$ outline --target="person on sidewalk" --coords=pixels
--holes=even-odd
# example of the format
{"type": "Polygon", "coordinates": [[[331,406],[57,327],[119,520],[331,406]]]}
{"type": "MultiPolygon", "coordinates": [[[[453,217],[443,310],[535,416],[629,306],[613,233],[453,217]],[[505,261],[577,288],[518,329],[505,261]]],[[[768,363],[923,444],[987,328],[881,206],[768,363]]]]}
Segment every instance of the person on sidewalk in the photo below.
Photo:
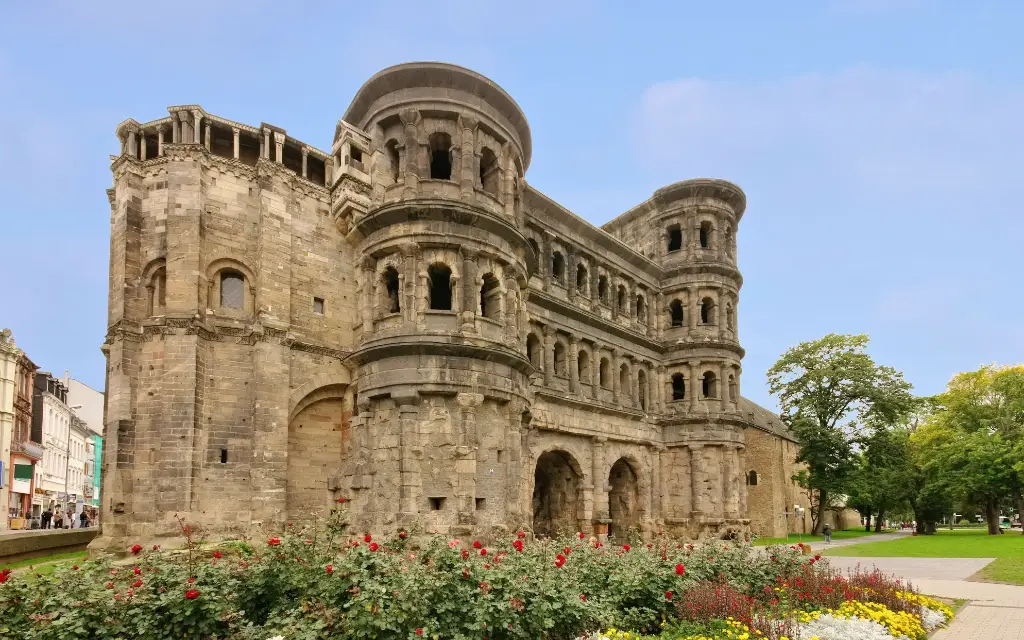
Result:
{"type": "Polygon", "coordinates": [[[50,525],[53,514],[49,509],[47,509],[41,513],[41,528],[45,530],[50,528],[50,525]]]}
{"type": "Polygon", "coordinates": [[[80,524],[79,528],[85,528],[89,526],[88,517],[84,509],[79,516],[80,524]]]}
{"type": "Polygon", "coordinates": [[[825,543],[831,543],[831,538],[832,530],[830,525],[826,523],[823,528],[824,539],[825,543]]]}

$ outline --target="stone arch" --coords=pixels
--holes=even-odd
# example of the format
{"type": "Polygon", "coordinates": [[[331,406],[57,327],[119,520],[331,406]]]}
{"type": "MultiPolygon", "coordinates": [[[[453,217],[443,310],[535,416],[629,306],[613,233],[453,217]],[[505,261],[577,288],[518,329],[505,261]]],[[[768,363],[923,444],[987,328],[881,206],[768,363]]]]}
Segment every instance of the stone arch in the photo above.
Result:
{"type": "Polygon", "coordinates": [[[533,530],[534,535],[552,537],[581,530],[579,514],[583,503],[582,488],[585,477],[582,469],[576,458],[565,449],[553,448],[540,454],[535,462],[532,498],[533,530]]]}
{"type": "Polygon", "coordinates": [[[589,288],[589,282],[587,266],[584,262],[580,261],[577,265],[576,272],[576,280],[575,284],[577,292],[585,296],[589,288]]]}
{"type": "Polygon", "coordinates": [[[706,297],[702,299],[700,306],[700,320],[701,324],[710,325],[716,324],[716,308],[714,300],[710,297],[706,297]]]}
{"type": "Polygon", "coordinates": [[[446,180],[451,180],[453,171],[453,152],[452,137],[447,133],[440,130],[430,134],[428,138],[429,156],[429,179],[446,180]]]}
{"type": "Polygon", "coordinates": [[[151,261],[142,271],[142,281],[147,291],[147,315],[151,316],[164,314],[166,302],[166,259],[161,257],[151,261]]]}
{"type": "Polygon", "coordinates": [[[610,522],[608,533],[615,538],[617,543],[627,541],[630,530],[640,530],[644,508],[644,497],[645,485],[642,474],[642,466],[634,456],[627,454],[615,459],[608,472],[608,485],[609,489],[608,500],[610,522]]]}
{"type": "Polygon", "coordinates": [[[538,335],[532,331],[528,333],[526,341],[527,357],[531,363],[538,371],[542,369],[543,356],[542,345],[538,335]]]}
{"type": "Polygon", "coordinates": [[[669,305],[670,321],[670,327],[683,327],[685,320],[684,311],[682,303],[679,299],[673,299],[669,305]]]}
{"type": "Polygon", "coordinates": [[[299,400],[291,413],[288,425],[286,485],[286,510],[289,518],[298,518],[314,514],[323,514],[330,509],[332,496],[327,480],[340,467],[348,442],[352,400],[348,384],[336,383],[315,388],[299,400]]]}
{"type": "Polygon", "coordinates": [[[578,379],[580,383],[588,384],[592,382],[590,367],[590,354],[586,348],[581,348],[578,353],[577,358],[577,367],[578,379]]]}
{"type": "Polygon", "coordinates": [[[207,290],[207,308],[224,309],[221,304],[221,295],[222,277],[226,274],[236,274],[242,278],[243,282],[242,292],[244,296],[241,308],[234,311],[253,312],[256,288],[254,273],[241,261],[231,258],[218,258],[209,263],[206,270],[207,290]]]}
{"type": "Polygon", "coordinates": [[[563,341],[557,338],[554,343],[553,352],[554,375],[562,377],[568,377],[567,360],[567,353],[565,345],[563,341]]]}
{"type": "Polygon", "coordinates": [[[427,268],[428,284],[428,291],[429,309],[453,311],[454,296],[453,271],[448,265],[441,261],[436,261],[427,268]]]}

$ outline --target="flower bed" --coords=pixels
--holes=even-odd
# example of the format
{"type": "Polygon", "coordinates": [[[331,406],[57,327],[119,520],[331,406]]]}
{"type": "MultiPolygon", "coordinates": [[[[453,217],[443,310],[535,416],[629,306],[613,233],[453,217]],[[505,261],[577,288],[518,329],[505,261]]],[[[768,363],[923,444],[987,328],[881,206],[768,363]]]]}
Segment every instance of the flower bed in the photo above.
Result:
{"type": "Polygon", "coordinates": [[[0,581],[0,636],[44,640],[63,638],[229,638],[241,640],[344,638],[470,638],[509,639],[640,638],[642,634],[679,639],[749,638],[800,639],[923,637],[924,631],[952,617],[948,609],[879,574],[858,573],[845,578],[795,548],[777,547],[762,555],[748,546],[720,542],[692,545],[659,536],[654,543],[612,546],[579,535],[556,541],[533,541],[524,532],[512,538],[487,542],[400,533],[385,539],[366,534],[352,537],[339,520],[320,530],[293,525],[260,544],[227,543],[203,550],[191,541],[196,532],[184,528],[190,543],[183,553],[131,546],[127,562],[101,558],[58,570],[52,576],[6,575],[0,581]]]}

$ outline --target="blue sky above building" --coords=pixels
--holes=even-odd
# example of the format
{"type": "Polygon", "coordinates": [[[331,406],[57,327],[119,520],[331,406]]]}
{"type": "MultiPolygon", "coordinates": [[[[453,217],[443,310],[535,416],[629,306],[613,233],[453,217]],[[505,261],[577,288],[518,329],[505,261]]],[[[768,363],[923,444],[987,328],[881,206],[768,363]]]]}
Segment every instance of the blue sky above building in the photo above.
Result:
{"type": "Polygon", "coordinates": [[[1013,1],[960,3],[923,0],[826,0],[782,3],[732,2],[607,3],[584,1],[500,3],[477,1],[366,3],[181,0],[175,3],[67,2],[6,3],[0,10],[0,172],[4,289],[0,318],[35,362],[59,375],[65,369],[92,386],[103,389],[109,237],[109,155],[118,151],[114,127],[129,116],[143,122],[166,115],[166,105],[198,103],[214,114],[250,124],[272,122],[307,143],[328,149],[335,125],[361,83],[383,67],[410,60],[442,60],[470,67],[497,81],[520,103],[532,127],[534,152],[528,182],[598,226],[650,196],[657,187],[688,177],[720,177],[737,182],[748,195],[748,209],[738,231],[739,259],[745,279],[739,306],[744,395],[772,408],[763,374],[787,346],[834,331],[869,333],[875,359],[904,371],[920,395],[938,392],[954,373],[987,363],[1024,361],[1024,297],[1019,256],[1024,235],[1019,186],[1024,180],[1024,50],[1019,34],[1024,5],[1013,1]]]}

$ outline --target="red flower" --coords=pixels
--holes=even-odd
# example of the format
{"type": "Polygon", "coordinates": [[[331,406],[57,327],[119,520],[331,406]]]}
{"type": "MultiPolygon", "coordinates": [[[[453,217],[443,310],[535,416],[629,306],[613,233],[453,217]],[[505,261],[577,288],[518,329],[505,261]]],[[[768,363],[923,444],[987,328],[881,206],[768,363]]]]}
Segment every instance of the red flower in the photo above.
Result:
{"type": "Polygon", "coordinates": [[[371,542],[369,545],[369,549],[371,552],[375,552],[379,549],[379,545],[375,542],[371,542]]]}
{"type": "Polygon", "coordinates": [[[105,586],[106,586],[106,589],[113,589],[114,585],[114,583],[112,582],[107,582],[105,586]]]}
{"type": "Polygon", "coordinates": [[[556,557],[555,563],[556,567],[561,568],[564,564],[566,560],[565,556],[559,553],[556,557]]]}
{"type": "Polygon", "coordinates": [[[622,547],[623,551],[624,551],[628,552],[630,549],[631,548],[629,544],[623,544],[622,547]]]}
{"type": "Polygon", "coordinates": [[[665,591],[665,596],[668,601],[672,601],[673,597],[673,592],[671,591],[665,591]]]}
{"type": "Polygon", "coordinates": [[[421,628],[417,628],[416,631],[416,635],[418,636],[422,636],[423,634],[423,629],[421,628]]]}
{"type": "Polygon", "coordinates": [[[325,568],[326,572],[329,576],[333,574],[333,566],[332,564],[328,564],[325,568]]]}
{"type": "Polygon", "coordinates": [[[191,584],[193,584],[195,581],[195,577],[193,576],[188,579],[188,583],[191,584]]]}
{"type": "Polygon", "coordinates": [[[481,556],[487,556],[488,552],[486,548],[480,548],[479,552],[481,556]]]}
{"type": "Polygon", "coordinates": [[[341,503],[343,503],[347,500],[343,497],[340,497],[336,499],[336,502],[341,503]]]}
{"type": "Polygon", "coordinates": [[[366,542],[368,543],[372,541],[372,535],[368,533],[364,537],[364,542],[366,542]]]}
{"type": "Polygon", "coordinates": [[[190,600],[193,600],[199,597],[200,593],[197,589],[190,589],[185,592],[185,597],[190,600]]]}
{"type": "Polygon", "coordinates": [[[564,555],[568,556],[569,555],[571,554],[571,548],[569,547],[564,547],[563,551],[564,555]]]}
{"type": "Polygon", "coordinates": [[[579,532],[578,534],[578,538],[582,540],[585,536],[583,532],[579,532]]]}
{"type": "Polygon", "coordinates": [[[5,569],[0,572],[0,584],[4,583],[8,580],[11,573],[11,569],[5,569]]]}
{"type": "Polygon", "coordinates": [[[685,569],[684,565],[680,563],[681,564],[677,564],[675,569],[677,575],[684,575],[685,573],[685,569]]]}
{"type": "Polygon", "coordinates": [[[482,543],[480,541],[476,540],[473,543],[473,548],[478,549],[480,549],[482,547],[482,543]]]}
{"type": "Polygon", "coordinates": [[[77,565],[73,565],[72,570],[76,570],[76,572],[79,568],[80,567],[76,564],[77,565]]]}
{"type": "Polygon", "coordinates": [[[214,550],[211,555],[215,558],[218,559],[222,558],[222,553],[219,551],[214,550]]]}
{"type": "Polygon", "coordinates": [[[586,598],[585,594],[580,594],[580,597],[581,601],[586,601],[586,598]]]}
{"type": "Polygon", "coordinates": [[[132,583],[132,587],[137,588],[142,587],[144,582],[140,579],[132,583]]]}
{"type": "Polygon", "coordinates": [[[517,537],[521,539],[526,537],[526,532],[525,532],[521,530],[517,532],[517,537]]]}
{"type": "Polygon", "coordinates": [[[407,533],[404,531],[400,531],[398,535],[400,539],[406,539],[407,537],[407,533]]]}
{"type": "Polygon", "coordinates": [[[137,566],[133,568],[134,574],[138,575],[142,573],[141,567],[137,566]]]}
{"type": "Polygon", "coordinates": [[[469,558],[469,553],[468,549],[462,549],[461,551],[461,555],[464,560],[469,558]]]}
{"type": "Polygon", "coordinates": [[[159,550],[159,545],[154,544],[152,548],[153,548],[154,551],[159,550]]]}
{"type": "Polygon", "coordinates": [[[272,537],[268,540],[267,544],[271,546],[275,546],[280,545],[281,542],[280,538],[275,536],[276,537],[272,537]]]}
{"type": "Polygon", "coordinates": [[[138,554],[142,549],[141,545],[137,544],[136,544],[132,546],[130,550],[132,554],[138,554]]]}
{"type": "Polygon", "coordinates": [[[522,552],[524,547],[523,543],[521,539],[517,539],[513,542],[513,546],[518,552],[522,552]]]}

